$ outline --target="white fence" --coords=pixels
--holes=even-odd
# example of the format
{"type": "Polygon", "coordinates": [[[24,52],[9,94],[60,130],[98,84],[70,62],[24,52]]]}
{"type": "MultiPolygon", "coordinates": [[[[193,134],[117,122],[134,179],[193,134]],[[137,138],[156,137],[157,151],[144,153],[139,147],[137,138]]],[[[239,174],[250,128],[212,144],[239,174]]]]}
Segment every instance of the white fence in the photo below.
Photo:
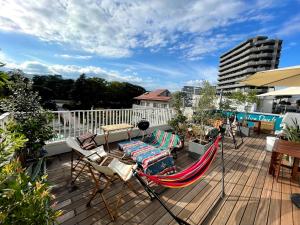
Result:
{"type": "MultiPolygon", "coordinates": [[[[53,119],[50,124],[53,128],[55,135],[55,137],[49,142],[65,140],[69,136],[73,137],[78,136],[86,132],[90,132],[100,134],[104,134],[100,126],[124,123],[133,125],[135,127],[138,122],[142,119],[145,119],[150,122],[150,126],[166,125],[173,116],[175,112],[171,109],[163,108],[147,108],[123,109],[88,110],[62,111],[52,111],[53,119]]],[[[6,124],[11,117],[9,113],[5,113],[0,116],[0,128],[5,129],[6,124]]]]}
{"type": "Polygon", "coordinates": [[[0,128],[4,130],[6,129],[6,124],[9,120],[11,117],[10,113],[5,113],[1,115],[0,116],[0,128]]]}
{"type": "Polygon", "coordinates": [[[73,137],[78,136],[86,132],[90,132],[100,134],[104,133],[103,132],[100,126],[118,124],[123,123],[132,124],[134,127],[141,119],[145,119],[150,122],[150,126],[166,125],[173,116],[175,112],[171,109],[153,108],[136,108],[134,109],[116,109],[94,110],[87,110],[65,111],[58,111],[52,112],[54,116],[52,123],[53,129],[55,133],[55,138],[51,141],[56,141],[63,140],[69,136],[73,137]]]}

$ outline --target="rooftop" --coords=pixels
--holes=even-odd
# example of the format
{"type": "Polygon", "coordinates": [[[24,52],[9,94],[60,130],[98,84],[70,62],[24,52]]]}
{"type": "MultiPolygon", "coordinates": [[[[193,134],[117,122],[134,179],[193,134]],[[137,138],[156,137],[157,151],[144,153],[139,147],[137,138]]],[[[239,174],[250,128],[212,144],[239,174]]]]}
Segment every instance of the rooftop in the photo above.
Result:
{"type": "Polygon", "coordinates": [[[159,101],[163,101],[167,102],[171,99],[170,92],[166,89],[156,89],[156,90],[149,92],[147,92],[141,95],[134,98],[134,99],[139,100],[146,100],[159,101]]]}
{"type": "MultiPolygon", "coordinates": [[[[268,174],[268,170],[271,154],[265,151],[265,136],[254,136],[245,139],[244,144],[238,149],[234,149],[231,139],[226,138],[224,151],[226,172],[225,177],[225,198],[218,202],[221,186],[220,154],[219,154],[202,181],[196,183],[188,187],[180,189],[167,189],[160,194],[161,198],[174,213],[192,224],[253,224],[263,225],[268,224],[299,224],[300,218],[300,211],[290,202],[290,193],[300,192],[300,185],[290,181],[290,176],[284,168],[278,182],[272,176],[268,174]]],[[[139,192],[138,196],[128,190],[122,199],[118,217],[115,223],[112,223],[100,197],[95,198],[90,209],[85,206],[94,187],[91,177],[88,172],[77,181],[78,189],[72,192],[68,192],[68,183],[70,179],[70,154],[65,154],[51,159],[48,171],[50,183],[54,184],[53,193],[56,197],[57,207],[65,211],[59,220],[63,225],[77,224],[175,224],[175,222],[156,200],[151,202],[144,190],[138,183],[134,181],[134,188],[139,192]]],[[[120,182],[114,182],[108,191],[104,193],[110,205],[113,206],[122,187],[120,182]]],[[[193,162],[185,149],[180,152],[176,161],[177,169],[181,170],[193,162]]],[[[121,153],[114,144],[112,155],[120,157],[121,153]]]]}

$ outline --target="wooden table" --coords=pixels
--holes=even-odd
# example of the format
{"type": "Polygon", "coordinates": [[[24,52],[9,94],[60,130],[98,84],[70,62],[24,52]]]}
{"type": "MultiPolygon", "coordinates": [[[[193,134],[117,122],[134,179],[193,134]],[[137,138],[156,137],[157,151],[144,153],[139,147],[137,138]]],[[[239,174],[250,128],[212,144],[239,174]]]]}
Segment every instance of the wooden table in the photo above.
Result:
{"type": "Polygon", "coordinates": [[[276,140],[273,149],[270,166],[269,169],[269,174],[270,174],[277,177],[276,178],[277,180],[280,172],[280,167],[285,165],[281,165],[282,159],[284,154],[285,154],[289,156],[294,157],[294,162],[292,167],[288,166],[284,166],[292,169],[292,179],[294,180],[298,180],[299,175],[298,166],[299,168],[300,151],[299,146],[295,145],[295,144],[288,141],[282,140],[278,139],[280,140],[276,140]]]}
{"type": "Polygon", "coordinates": [[[105,144],[106,144],[108,152],[110,152],[108,141],[109,136],[110,132],[122,130],[126,130],[127,131],[128,139],[131,140],[131,132],[133,127],[134,126],[129,124],[123,123],[124,124],[119,124],[111,125],[101,126],[102,130],[103,128],[104,134],[105,144]]]}

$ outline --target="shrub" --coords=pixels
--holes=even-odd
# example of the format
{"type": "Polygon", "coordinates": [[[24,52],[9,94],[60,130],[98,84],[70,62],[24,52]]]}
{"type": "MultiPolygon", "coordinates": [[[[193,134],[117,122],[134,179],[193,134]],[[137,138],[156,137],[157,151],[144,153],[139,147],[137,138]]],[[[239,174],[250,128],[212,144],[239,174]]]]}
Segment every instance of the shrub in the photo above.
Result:
{"type": "Polygon", "coordinates": [[[53,224],[56,217],[60,215],[60,211],[56,211],[50,208],[49,204],[51,197],[48,186],[45,182],[45,177],[41,177],[33,181],[27,173],[22,167],[19,161],[12,156],[26,145],[27,140],[24,135],[17,132],[6,131],[0,130],[0,224],[22,224],[26,225],[37,224],[53,224]]]}
{"type": "Polygon", "coordinates": [[[24,134],[26,136],[27,140],[26,144],[21,152],[20,152],[22,156],[21,160],[23,164],[29,158],[35,158],[39,157],[40,152],[46,141],[52,138],[54,134],[51,126],[49,126],[49,122],[52,118],[51,119],[51,114],[44,110],[43,109],[40,104],[40,98],[37,92],[33,91],[32,87],[32,83],[29,79],[24,77],[21,71],[16,71],[12,74],[14,82],[9,85],[10,94],[6,99],[1,100],[0,105],[3,111],[12,113],[14,119],[16,123],[10,125],[6,128],[12,132],[16,132],[24,134]]]}
{"type": "Polygon", "coordinates": [[[60,215],[61,211],[56,211],[51,208],[49,204],[51,197],[48,186],[42,180],[32,181],[31,179],[22,168],[20,163],[16,160],[15,160],[0,169],[0,224],[21,224],[25,225],[40,224],[53,224],[56,218],[60,215]]]}

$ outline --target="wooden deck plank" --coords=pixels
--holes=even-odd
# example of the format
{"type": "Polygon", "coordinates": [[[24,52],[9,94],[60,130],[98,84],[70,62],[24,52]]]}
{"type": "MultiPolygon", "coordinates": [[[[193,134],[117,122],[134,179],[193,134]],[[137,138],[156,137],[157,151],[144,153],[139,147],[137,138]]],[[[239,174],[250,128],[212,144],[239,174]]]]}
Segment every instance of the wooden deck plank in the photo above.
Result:
{"type": "Polygon", "coordinates": [[[237,178],[236,176],[236,180],[232,180],[230,183],[231,185],[226,189],[228,190],[226,198],[218,213],[216,213],[217,215],[212,221],[213,224],[226,224],[227,221],[236,203],[239,198],[241,193],[243,190],[244,185],[247,181],[251,172],[249,169],[250,166],[255,167],[253,166],[257,163],[256,160],[261,156],[262,152],[258,150],[252,160],[253,161],[249,161],[249,163],[245,165],[244,169],[239,172],[237,178]]]}
{"type": "MultiPolygon", "coordinates": [[[[211,207],[217,200],[219,196],[221,190],[220,186],[221,176],[220,172],[218,179],[214,179],[216,180],[215,184],[211,184],[212,188],[211,190],[204,194],[200,193],[194,198],[192,202],[189,203],[179,215],[184,218],[189,218],[189,222],[196,223],[206,216],[205,212],[209,212],[211,207]],[[200,207],[198,207],[201,206],[201,210],[200,207]]],[[[225,179],[226,186],[225,187],[225,191],[227,191],[228,184],[231,179],[236,176],[236,172],[243,170],[243,166],[246,165],[247,161],[252,159],[255,154],[255,151],[247,151],[247,148],[244,148],[244,150],[239,149],[238,151],[241,151],[242,155],[238,158],[235,159],[233,168],[225,167],[228,172],[226,172],[225,179]],[[248,160],[242,160],[246,158],[248,160]]],[[[245,147],[246,145],[249,143],[245,143],[245,147]]]]}
{"type": "MultiPolygon", "coordinates": [[[[300,225],[300,208],[297,208],[294,204],[292,205],[293,219],[294,225],[300,225]]],[[[297,182],[291,181],[290,185],[291,187],[291,192],[294,193],[299,193],[300,195],[300,188],[299,181],[297,182]]]]}
{"type": "MultiPolygon", "coordinates": [[[[128,224],[131,224],[136,222],[137,220],[146,222],[149,221],[155,222],[158,218],[166,212],[160,205],[157,201],[151,203],[151,205],[148,205],[146,209],[142,212],[142,215],[139,214],[138,216],[134,217],[130,220],[129,219],[128,224]],[[156,218],[152,218],[154,217],[155,214],[156,218]],[[144,220],[146,219],[147,221],[144,220]]],[[[180,190],[175,189],[171,189],[166,193],[166,197],[164,194],[165,199],[164,199],[167,204],[171,197],[171,199],[178,198],[177,192],[180,190]]],[[[230,151],[226,152],[224,157],[230,161],[230,159],[234,158],[237,151],[232,150],[228,150],[230,151]]],[[[217,164],[213,164],[207,173],[208,174],[218,166],[217,164]]],[[[186,193],[185,191],[181,191],[180,196],[182,196],[182,193],[186,193]]],[[[228,143],[224,146],[229,147],[230,147],[228,143]]],[[[191,188],[198,184],[194,184],[194,185],[189,188],[191,188]]],[[[207,179],[207,178],[208,177],[204,178],[207,179]]]]}
{"type": "Polygon", "coordinates": [[[281,209],[281,214],[280,221],[281,219],[281,224],[288,225],[293,225],[293,214],[292,203],[290,199],[291,192],[290,179],[290,171],[291,173],[290,169],[288,174],[286,170],[283,170],[282,173],[282,177],[280,178],[281,186],[281,196],[282,200],[281,209]]]}
{"type": "MultiPolygon", "coordinates": [[[[284,169],[278,183],[267,173],[271,154],[262,150],[265,143],[265,136],[245,138],[245,143],[238,150],[234,149],[231,140],[227,138],[225,146],[225,156],[226,170],[225,182],[226,197],[211,210],[220,193],[221,173],[218,160],[214,162],[202,182],[198,182],[186,188],[180,189],[169,189],[161,194],[162,199],[171,208],[172,212],[187,220],[192,224],[198,224],[202,222],[206,224],[238,224],[242,225],[251,224],[268,225],[266,224],[300,225],[300,210],[290,202],[290,193],[300,193],[300,184],[289,180],[288,170],[284,169]]],[[[133,185],[140,192],[138,196],[128,190],[124,190],[124,194],[119,212],[119,216],[116,221],[112,222],[102,200],[98,197],[93,201],[91,209],[86,207],[86,203],[94,186],[90,175],[81,176],[77,182],[79,189],[69,193],[68,186],[70,179],[70,154],[64,154],[57,158],[52,157],[53,163],[48,166],[49,181],[55,185],[52,191],[56,196],[57,208],[65,211],[59,222],[65,225],[82,224],[108,224],[112,225],[127,224],[176,224],[173,220],[157,201],[151,202],[143,188],[137,182],[133,185]]],[[[115,205],[116,198],[122,189],[121,182],[116,182],[106,191],[105,196],[111,207],[115,205]]],[[[181,151],[175,165],[181,170],[193,162],[188,156],[187,151],[181,151]]],[[[121,151],[113,150],[113,154],[120,157],[121,151]]],[[[217,154],[217,159],[221,156],[217,154]]]]}
{"type": "MultiPolygon", "coordinates": [[[[238,224],[240,223],[246,209],[248,203],[252,194],[254,188],[254,185],[258,177],[258,176],[260,169],[265,157],[265,152],[262,152],[262,153],[257,161],[257,163],[254,167],[250,175],[246,184],[245,184],[241,193],[228,220],[226,224],[230,225],[231,224],[238,224]]],[[[240,184],[243,185],[242,181],[240,184]]],[[[253,193],[253,194],[257,194],[255,193],[253,193]]]]}
{"type": "Polygon", "coordinates": [[[268,173],[268,167],[270,158],[270,154],[268,154],[265,158],[261,168],[260,167],[260,172],[257,179],[255,183],[255,187],[254,187],[249,200],[240,224],[240,225],[244,225],[253,224],[255,219],[255,215],[257,211],[260,199],[261,194],[263,189],[264,182],[268,173]]]}
{"type": "MultiPolygon", "coordinates": [[[[79,224],[89,224],[93,223],[97,221],[98,224],[104,224],[110,222],[110,218],[107,211],[104,207],[104,204],[98,201],[92,205],[95,210],[92,210],[85,207],[83,211],[77,213],[80,215],[76,215],[77,219],[76,219],[79,224]],[[105,209],[100,212],[99,214],[99,207],[105,209]],[[88,211],[86,212],[82,212],[84,211],[88,211]],[[101,221],[97,220],[101,219],[101,221]],[[82,218],[87,217],[84,219],[82,218]],[[88,214],[88,216],[85,215],[88,214]]],[[[126,194],[123,198],[123,202],[121,205],[119,212],[122,210],[122,206],[125,205],[130,204],[131,200],[136,202],[134,203],[137,204],[137,202],[142,201],[147,197],[146,193],[140,186],[136,181],[136,183],[135,187],[139,187],[140,191],[140,196],[136,197],[137,199],[136,201],[132,195],[128,197],[126,194]]],[[[105,195],[107,199],[111,204],[113,207],[116,200],[117,199],[113,196],[105,194],[105,195]]],[[[188,165],[189,161],[187,157],[188,156],[184,156],[182,157],[183,161],[180,166],[183,166],[188,165]]],[[[119,190],[118,190],[116,194],[117,194],[121,191],[119,190]]]]}
{"type": "Polygon", "coordinates": [[[273,184],[270,206],[268,218],[268,225],[280,225],[281,223],[280,219],[281,215],[281,202],[282,204],[281,197],[281,184],[280,179],[277,183],[276,179],[274,179],[273,184]]]}
{"type": "MultiPolygon", "coordinates": [[[[227,192],[226,197],[226,199],[219,213],[214,222],[215,223],[225,224],[231,212],[235,205],[236,201],[238,198],[240,193],[241,193],[245,183],[246,183],[252,171],[247,168],[252,167],[256,164],[256,161],[260,156],[263,153],[258,149],[254,150],[256,151],[252,151],[253,156],[250,158],[247,157],[243,162],[240,162],[245,165],[239,170],[233,178],[233,179],[228,181],[228,187],[226,187],[227,192]]],[[[204,203],[206,204],[204,205],[208,204],[208,208],[209,207],[209,203],[204,203]]],[[[197,217],[195,217],[195,222],[197,219],[197,217]]],[[[202,213],[204,217],[206,215],[202,213]]],[[[198,217],[198,219],[203,219],[199,217],[198,217]]]]}

